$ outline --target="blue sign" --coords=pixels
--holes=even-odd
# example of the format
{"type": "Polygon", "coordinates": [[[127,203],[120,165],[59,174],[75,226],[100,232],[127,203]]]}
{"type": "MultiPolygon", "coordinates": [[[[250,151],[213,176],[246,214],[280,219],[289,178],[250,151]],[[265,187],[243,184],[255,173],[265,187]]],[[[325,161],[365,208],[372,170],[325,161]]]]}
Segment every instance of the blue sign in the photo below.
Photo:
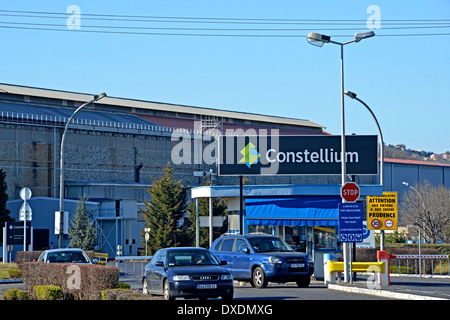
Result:
{"type": "Polygon", "coordinates": [[[363,242],[363,208],[362,203],[339,203],[339,242],[363,242]]]}

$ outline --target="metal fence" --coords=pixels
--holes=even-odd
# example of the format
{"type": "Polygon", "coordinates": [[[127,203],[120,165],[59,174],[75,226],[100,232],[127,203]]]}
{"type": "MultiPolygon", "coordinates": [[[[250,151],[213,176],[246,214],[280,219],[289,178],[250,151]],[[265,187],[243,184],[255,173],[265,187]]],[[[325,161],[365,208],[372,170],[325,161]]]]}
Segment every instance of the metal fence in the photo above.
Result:
{"type": "Polygon", "coordinates": [[[115,256],[115,265],[120,268],[120,272],[123,273],[125,277],[132,277],[134,278],[143,276],[146,264],[151,260],[153,256],[115,256]]]}
{"type": "Polygon", "coordinates": [[[390,263],[391,267],[397,266],[398,268],[397,272],[393,271],[392,273],[404,274],[427,275],[434,275],[435,266],[438,264],[439,266],[439,275],[443,275],[443,265],[447,264],[447,269],[444,269],[444,274],[449,274],[449,255],[429,255],[425,254],[419,255],[401,255],[397,254],[395,259],[390,263]],[[397,262],[393,261],[397,259],[397,262]]]}

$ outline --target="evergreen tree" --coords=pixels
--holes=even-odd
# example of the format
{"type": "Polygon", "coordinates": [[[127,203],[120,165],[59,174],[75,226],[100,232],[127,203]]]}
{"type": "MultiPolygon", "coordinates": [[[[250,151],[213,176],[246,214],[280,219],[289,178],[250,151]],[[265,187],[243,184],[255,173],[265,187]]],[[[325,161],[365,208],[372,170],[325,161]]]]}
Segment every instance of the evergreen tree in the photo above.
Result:
{"type": "Polygon", "coordinates": [[[148,254],[152,254],[160,248],[182,246],[187,245],[186,225],[180,224],[186,209],[187,187],[182,185],[180,181],[175,181],[173,174],[173,169],[169,163],[164,169],[165,175],[158,180],[154,181],[152,188],[148,190],[151,196],[151,200],[144,202],[146,208],[143,212],[146,220],[145,227],[151,229],[149,242],[145,243],[144,232],[142,232],[143,246],[147,245],[148,254]]]}
{"type": "Polygon", "coordinates": [[[93,209],[88,209],[86,205],[87,199],[86,195],[82,195],[79,199],[74,217],[71,219],[69,229],[69,235],[70,247],[75,248],[80,248],[84,250],[93,250],[97,244],[98,238],[95,221],[93,215],[93,209]]]}
{"type": "Polygon", "coordinates": [[[7,209],[6,204],[8,200],[7,189],[6,177],[6,173],[1,168],[0,171],[0,243],[3,239],[3,228],[6,222],[14,221],[13,220],[10,216],[10,210],[7,209]]]}

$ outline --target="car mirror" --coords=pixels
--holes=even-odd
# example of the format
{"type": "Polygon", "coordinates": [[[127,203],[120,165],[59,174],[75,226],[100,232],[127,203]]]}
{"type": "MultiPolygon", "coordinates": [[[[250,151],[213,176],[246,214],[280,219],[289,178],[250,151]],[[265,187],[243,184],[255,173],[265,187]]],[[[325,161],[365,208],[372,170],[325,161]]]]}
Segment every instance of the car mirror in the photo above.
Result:
{"type": "Polygon", "coordinates": [[[221,260],[220,263],[220,265],[227,265],[227,261],[223,260],[221,260]]]}
{"type": "Polygon", "coordinates": [[[248,247],[244,247],[241,251],[244,253],[249,254],[250,252],[250,248],[248,247]]]}
{"type": "Polygon", "coordinates": [[[94,258],[91,262],[94,264],[98,262],[98,259],[94,258]]]}

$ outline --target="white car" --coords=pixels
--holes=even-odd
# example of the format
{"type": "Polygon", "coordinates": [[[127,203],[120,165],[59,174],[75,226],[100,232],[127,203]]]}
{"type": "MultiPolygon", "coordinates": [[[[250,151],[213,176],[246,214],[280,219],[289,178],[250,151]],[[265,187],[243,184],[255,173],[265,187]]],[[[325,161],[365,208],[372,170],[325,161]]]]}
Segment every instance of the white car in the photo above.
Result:
{"type": "Polygon", "coordinates": [[[86,253],[82,249],[72,248],[65,248],[61,249],[52,249],[43,251],[36,262],[55,263],[74,263],[87,264],[91,264],[97,261],[91,261],[86,253]]]}

